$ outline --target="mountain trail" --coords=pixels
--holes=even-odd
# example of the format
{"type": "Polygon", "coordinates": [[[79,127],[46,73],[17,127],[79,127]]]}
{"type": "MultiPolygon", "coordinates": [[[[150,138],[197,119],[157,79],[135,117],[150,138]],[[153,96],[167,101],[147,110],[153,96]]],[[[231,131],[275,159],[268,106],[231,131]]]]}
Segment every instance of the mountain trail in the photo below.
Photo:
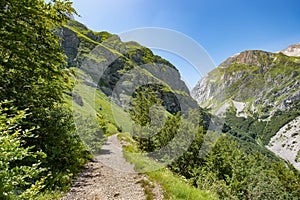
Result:
{"type": "Polygon", "coordinates": [[[91,162],[86,165],[83,171],[73,183],[70,191],[63,197],[59,200],[112,200],[110,199],[119,200],[140,200],[147,199],[144,190],[141,184],[146,182],[151,185],[153,195],[155,200],[159,200],[163,199],[163,191],[160,186],[148,180],[148,178],[144,175],[136,173],[133,165],[127,162],[123,156],[122,146],[116,135],[114,135],[109,137],[107,141],[103,146],[99,155],[91,162]]]}

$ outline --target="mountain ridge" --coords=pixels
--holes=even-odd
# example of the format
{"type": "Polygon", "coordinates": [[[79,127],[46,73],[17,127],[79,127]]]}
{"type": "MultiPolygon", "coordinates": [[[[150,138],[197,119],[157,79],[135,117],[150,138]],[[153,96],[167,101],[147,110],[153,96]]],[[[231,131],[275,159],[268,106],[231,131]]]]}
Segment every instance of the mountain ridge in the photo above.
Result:
{"type": "Polygon", "coordinates": [[[292,163],[300,169],[294,158],[283,156],[282,152],[284,148],[289,148],[294,152],[299,152],[300,148],[295,136],[298,129],[285,128],[284,136],[280,129],[294,120],[300,115],[299,109],[300,103],[300,77],[300,56],[288,56],[291,55],[297,55],[300,45],[296,43],[277,53],[268,52],[259,50],[248,50],[232,56],[227,59],[216,68],[203,77],[193,89],[191,94],[202,107],[211,109],[212,113],[225,117],[227,124],[235,129],[239,132],[243,132],[247,135],[252,137],[259,143],[261,142],[276,154],[292,163]],[[282,137],[288,138],[294,135],[294,138],[288,139],[283,142],[278,139],[279,135],[283,135],[282,137]],[[294,145],[287,145],[292,141],[294,145]],[[261,127],[260,129],[255,128],[254,126],[261,127]],[[271,148],[275,146],[278,148],[271,148]]]}
{"type": "Polygon", "coordinates": [[[281,110],[287,109],[287,104],[299,100],[300,96],[299,91],[295,91],[299,85],[297,78],[299,74],[300,58],[287,56],[282,53],[274,53],[258,50],[248,50],[235,55],[227,59],[216,68],[210,72],[206,76],[199,80],[199,82],[193,89],[191,93],[192,95],[202,106],[207,107],[217,104],[212,102],[207,102],[207,100],[211,101],[213,97],[218,97],[217,100],[221,102],[226,99],[232,98],[232,100],[239,101],[250,99],[255,95],[256,97],[261,96],[253,105],[265,103],[263,97],[273,95],[274,98],[281,97],[283,93],[293,92],[293,94],[287,95],[287,99],[282,99],[277,102],[275,101],[270,102],[272,106],[276,105],[281,110]],[[287,87],[286,92],[283,87],[278,89],[282,90],[274,94],[270,94],[270,93],[275,82],[279,86],[285,83],[291,87],[287,87]],[[239,91],[233,91],[235,86],[239,87],[239,91]],[[249,86],[253,86],[250,89],[255,91],[249,91],[249,86]],[[214,94],[224,95],[223,97],[215,95],[214,94]],[[241,80],[243,78],[243,82],[237,82],[241,80]],[[252,80],[259,81],[256,83],[252,80]],[[248,92],[243,92],[244,89],[248,92]],[[263,102],[259,102],[260,99],[263,102]]]}
{"type": "Polygon", "coordinates": [[[128,107],[132,94],[135,90],[135,86],[151,84],[159,90],[159,96],[163,98],[163,105],[172,113],[179,111],[186,113],[189,107],[197,108],[197,102],[190,97],[190,93],[188,88],[181,78],[179,72],[173,64],[159,56],[153,54],[151,50],[135,42],[122,42],[118,36],[107,32],[95,32],[90,30],[84,25],[78,22],[71,20],[67,25],[57,30],[57,34],[62,38],[62,46],[64,51],[67,56],[67,67],[76,67],[80,68],[92,77],[95,86],[99,87],[106,95],[111,96],[116,103],[123,107],[128,107]]]}

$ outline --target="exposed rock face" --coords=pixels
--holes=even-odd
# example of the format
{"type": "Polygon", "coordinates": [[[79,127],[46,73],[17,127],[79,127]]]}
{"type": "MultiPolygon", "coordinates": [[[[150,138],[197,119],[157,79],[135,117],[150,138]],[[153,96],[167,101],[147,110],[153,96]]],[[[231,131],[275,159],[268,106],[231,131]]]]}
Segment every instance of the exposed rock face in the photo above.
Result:
{"type": "Polygon", "coordinates": [[[300,59],[289,57],[281,53],[273,53],[255,50],[256,51],[245,51],[231,57],[225,61],[217,68],[212,71],[205,77],[201,79],[192,91],[192,96],[197,100],[199,104],[205,107],[209,107],[214,109],[219,108],[226,104],[233,105],[233,101],[239,102],[247,104],[242,111],[245,115],[259,112],[263,115],[270,115],[276,110],[288,110],[290,104],[300,100],[299,93],[300,80],[299,76],[300,72],[300,59]]]}
{"type": "Polygon", "coordinates": [[[279,53],[273,53],[255,50],[256,51],[244,51],[229,58],[212,71],[205,77],[201,79],[193,90],[191,95],[197,100],[200,105],[207,108],[211,108],[212,112],[229,120],[224,123],[228,123],[238,131],[243,131],[252,124],[261,125],[264,123],[264,126],[260,126],[260,130],[255,130],[253,135],[248,135],[258,143],[262,144],[260,138],[264,138],[263,143],[268,145],[268,149],[272,151],[284,159],[292,163],[295,167],[299,169],[299,161],[295,161],[296,155],[300,148],[299,141],[299,125],[300,85],[300,58],[294,56],[298,55],[300,44],[291,46],[279,53]],[[236,114],[235,119],[227,112],[232,112],[236,114]],[[226,112],[228,116],[232,118],[226,118],[226,112]],[[273,127],[267,125],[272,123],[273,127]],[[238,129],[242,127],[245,129],[238,129]],[[268,144],[270,138],[270,143],[268,144]]]}
{"type": "Polygon", "coordinates": [[[281,51],[279,51],[286,55],[291,56],[300,56],[300,43],[292,45],[291,45],[285,49],[281,51]]]}
{"type": "Polygon", "coordinates": [[[63,38],[62,45],[67,58],[68,67],[76,67],[80,68],[93,78],[94,83],[107,95],[111,96],[112,100],[125,108],[130,102],[130,98],[137,87],[148,84],[152,84],[160,85],[160,96],[163,100],[163,105],[172,113],[179,111],[187,112],[191,108],[198,108],[197,102],[191,98],[187,87],[181,79],[179,72],[172,64],[160,57],[153,54],[151,50],[142,46],[135,42],[123,43],[117,35],[113,35],[106,32],[93,32],[83,25],[75,21],[71,21],[68,25],[58,30],[58,35],[63,38]]]}
{"type": "Polygon", "coordinates": [[[78,52],[78,49],[80,41],[76,34],[69,29],[65,28],[61,28],[60,30],[59,28],[59,33],[58,33],[61,38],[65,38],[62,42],[62,46],[66,55],[68,55],[67,60],[68,65],[71,66],[75,66],[79,64],[73,61],[76,61],[76,57],[78,52]]]}

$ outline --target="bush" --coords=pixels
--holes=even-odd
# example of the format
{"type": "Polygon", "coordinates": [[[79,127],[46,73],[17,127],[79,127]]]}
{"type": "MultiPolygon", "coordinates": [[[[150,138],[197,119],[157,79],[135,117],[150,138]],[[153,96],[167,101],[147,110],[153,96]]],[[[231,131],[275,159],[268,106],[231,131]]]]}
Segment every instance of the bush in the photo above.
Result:
{"type": "Polygon", "coordinates": [[[0,199],[30,199],[37,195],[45,185],[44,182],[47,176],[40,176],[46,169],[41,167],[40,159],[45,158],[46,154],[40,151],[38,152],[33,152],[32,150],[34,146],[25,147],[25,143],[24,138],[35,137],[29,130],[24,130],[17,124],[25,118],[25,111],[16,111],[10,108],[2,108],[2,102],[0,105],[0,177],[0,199]],[[35,161],[28,165],[22,164],[28,158],[35,161]],[[13,112],[12,111],[18,113],[11,115],[7,113],[13,112]]]}

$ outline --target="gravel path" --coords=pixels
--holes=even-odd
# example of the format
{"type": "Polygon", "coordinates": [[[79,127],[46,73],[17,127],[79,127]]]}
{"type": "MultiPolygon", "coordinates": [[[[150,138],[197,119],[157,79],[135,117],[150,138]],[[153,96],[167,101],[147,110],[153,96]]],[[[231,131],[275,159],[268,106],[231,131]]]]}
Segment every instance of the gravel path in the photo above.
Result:
{"type": "MultiPolygon", "coordinates": [[[[109,137],[107,141],[103,146],[100,155],[95,158],[93,162],[88,163],[78,178],[73,184],[71,190],[67,193],[65,197],[60,198],[60,200],[108,200],[112,199],[125,200],[142,200],[147,198],[144,193],[144,189],[141,185],[141,181],[149,181],[146,176],[136,173],[133,166],[124,159],[121,145],[116,135],[114,135],[109,137]]],[[[154,199],[160,200],[163,199],[163,191],[159,186],[150,182],[153,186],[154,199]]]]}

